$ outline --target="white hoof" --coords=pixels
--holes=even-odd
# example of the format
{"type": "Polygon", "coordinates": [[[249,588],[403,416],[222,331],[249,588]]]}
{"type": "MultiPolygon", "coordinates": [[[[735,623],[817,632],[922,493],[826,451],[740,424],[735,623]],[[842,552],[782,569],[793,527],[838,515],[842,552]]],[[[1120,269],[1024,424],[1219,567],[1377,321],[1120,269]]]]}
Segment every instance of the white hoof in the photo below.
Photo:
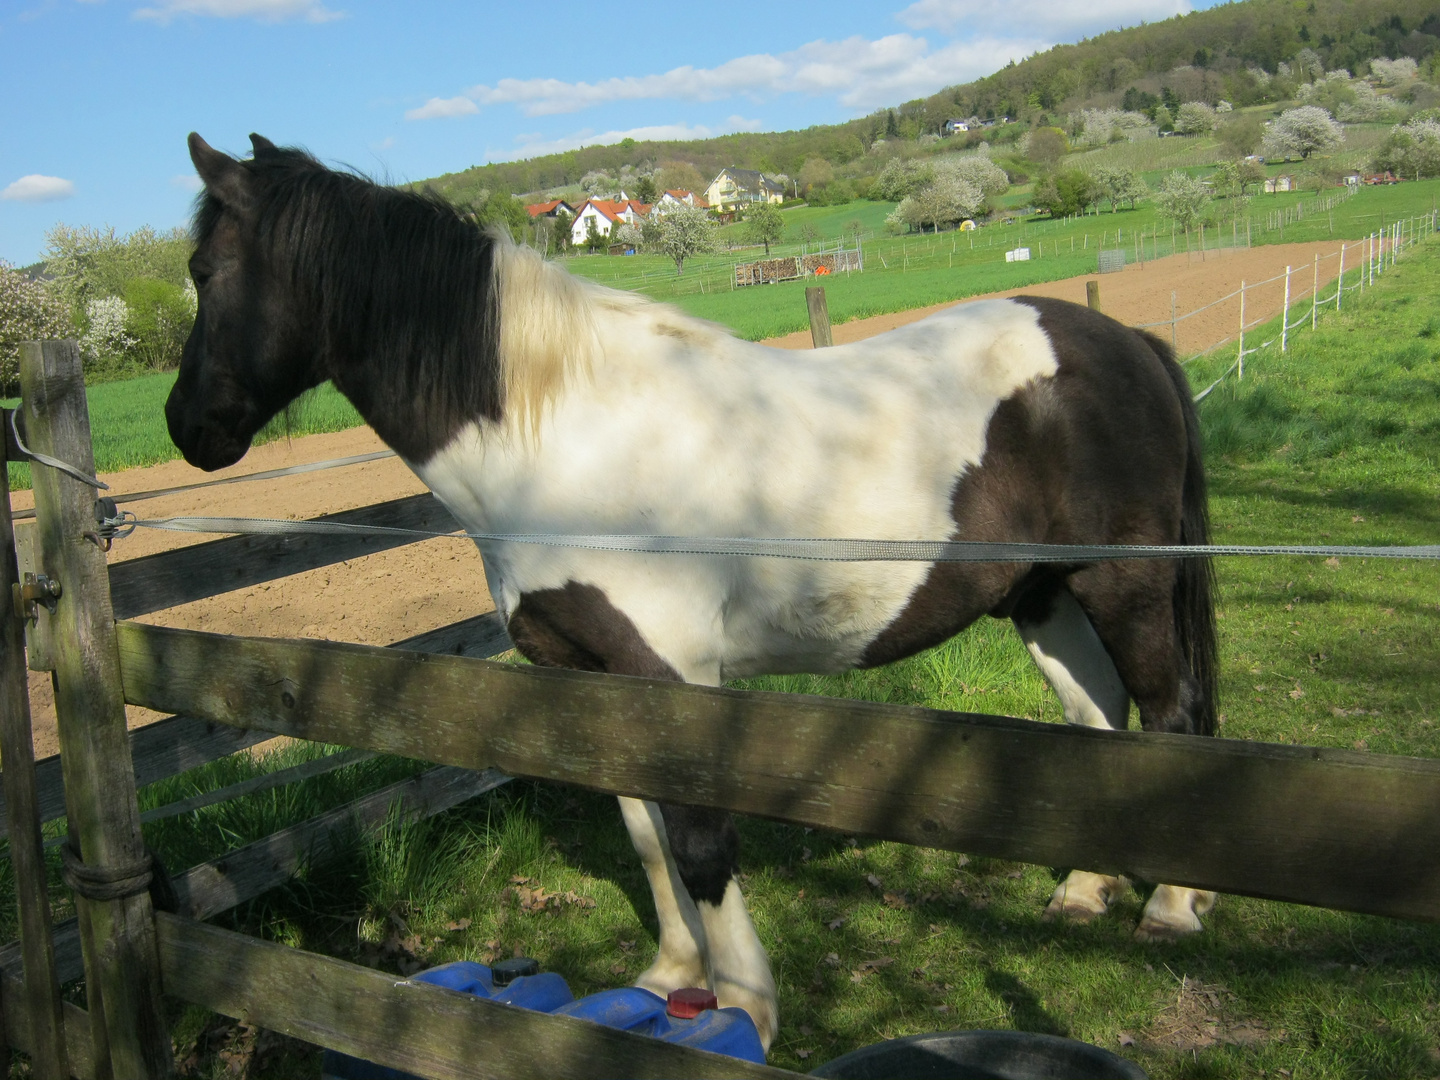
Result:
{"type": "Polygon", "coordinates": [[[1218,898],[1218,893],[1165,885],[1159,885],[1147,904],[1134,936],[1137,941],[1155,943],[1175,941],[1204,929],[1200,917],[1212,910],[1218,898]]]}
{"type": "Polygon", "coordinates": [[[720,1008],[737,1007],[743,1009],[750,1016],[756,1027],[762,1046],[767,1053],[778,1029],[778,1011],[775,988],[772,981],[766,986],[748,986],[725,980],[717,979],[714,988],[720,1008]]]}
{"type": "Polygon", "coordinates": [[[1110,904],[1129,887],[1129,880],[1122,876],[1108,876],[1075,869],[1057,886],[1042,916],[1042,920],[1049,921],[1061,918],[1084,923],[1104,914],[1110,904]]]}
{"type": "Polygon", "coordinates": [[[666,957],[662,955],[633,983],[637,987],[648,990],[663,998],[674,990],[686,987],[712,988],[698,956],[689,962],[666,957]]]}

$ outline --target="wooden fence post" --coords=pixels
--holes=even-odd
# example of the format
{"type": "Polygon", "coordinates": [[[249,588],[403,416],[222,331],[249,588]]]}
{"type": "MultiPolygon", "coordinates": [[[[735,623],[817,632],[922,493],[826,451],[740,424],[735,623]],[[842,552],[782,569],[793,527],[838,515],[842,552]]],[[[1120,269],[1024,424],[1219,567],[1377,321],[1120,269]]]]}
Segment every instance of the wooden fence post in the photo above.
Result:
{"type": "Polygon", "coordinates": [[[1242,279],[1240,289],[1240,315],[1237,366],[1238,372],[1237,381],[1243,381],[1244,367],[1243,363],[1245,352],[1244,345],[1245,323],[1245,283],[1242,279]]]}
{"type": "Polygon", "coordinates": [[[813,345],[816,349],[830,347],[833,343],[824,286],[806,287],[805,294],[813,345]]]}
{"type": "Polygon", "coordinates": [[[1086,293],[1087,305],[1096,312],[1101,310],[1098,280],[1092,279],[1086,281],[1086,293]]]}
{"type": "Polygon", "coordinates": [[[17,891],[25,992],[11,1001],[11,1007],[23,1006],[30,1037],[31,1068],[40,1080],[67,1080],[70,1074],[58,977],[56,971],[37,791],[28,690],[28,676],[21,622],[11,608],[12,592],[20,587],[9,496],[6,440],[0,436],[0,468],[4,473],[4,490],[0,505],[0,606],[0,750],[7,815],[9,849],[17,891]]]}
{"type": "Polygon", "coordinates": [[[1287,352],[1288,334],[1288,312],[1290,305],[1290,283],[1291,267],[1287,264],[1285,270],[1284,299],[1282,309],[1281,353],[1287,352]]]}
{"type": "Polygon", "coordinates": [[[1336,309],[1337,313],[1341,311],[1341,304],[1344,286],[1345,259],[1346,245],[1342,241],[1342,246],[1339,253],[1339,265],[1336,304],[1336,309]]]}
{"type": "MultiPolygon", "coordinates": [[[[60,586],[50,619],[57,719],[70,827],[67,879],[77,891],[77,913],[87,933],[86,975],[93,1025],[102,1008],[113,1074],[126,1080],[174,1075],[173,1053],[163,1014],[157,937],[148,885],[153,864],[142,837],[127,735],[121,676],[105,557],[96,537],[95,490],[86,482],[36,461],[33,467],[41,568],[60,586]]],[[[78,348],[74,340],[23,344],[21,350],[22,411],[26,440],[34,452],[54,457],[89,475],[94,469],[87,405],[78,348]]],[[[96,1045],[97,1071],[104,1073],[101,1045],[96,1045]]]]}

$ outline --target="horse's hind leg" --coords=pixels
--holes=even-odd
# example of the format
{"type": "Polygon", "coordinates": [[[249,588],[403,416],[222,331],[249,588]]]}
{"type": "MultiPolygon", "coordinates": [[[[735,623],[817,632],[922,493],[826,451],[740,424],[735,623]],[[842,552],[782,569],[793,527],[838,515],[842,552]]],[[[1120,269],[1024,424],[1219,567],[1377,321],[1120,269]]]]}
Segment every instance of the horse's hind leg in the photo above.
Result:
{"type": "MultiPolygon", "coordinates": [[[[1011,616],[1031,656],[1060,699],[1067,723],[1094,727],[1123,729],[1127,724],[1130,699],[1114,665],[1082,608],[1069,592],[1059,587],[1035,590],[1018,604],[1011,616]]],[[[1126,877],[1073,870],[1056,888],[1043,916],[1046,920],[1062,917],[1084,922],[1103,914],[1110,903],[1130,885],[1126,877]]]]}
{"type": "MultiPolygon", "coordinates": [[[[1073,575],[1067,583],[1082,606],[1097,638],[1138,707],[1143,729],[1180,733],[1201,733],[1205,704],[1180,647],[1172,603],[1173,567],[1157,560],[1122,563],[1103,563],[1073,575]]],[[[1172,940],[1204,929],[1199,917],[1211,911],[1218,897],[1214,892],[1160,884],[1148,900],[1135,936],[1140,941],[1172,940]]]]}

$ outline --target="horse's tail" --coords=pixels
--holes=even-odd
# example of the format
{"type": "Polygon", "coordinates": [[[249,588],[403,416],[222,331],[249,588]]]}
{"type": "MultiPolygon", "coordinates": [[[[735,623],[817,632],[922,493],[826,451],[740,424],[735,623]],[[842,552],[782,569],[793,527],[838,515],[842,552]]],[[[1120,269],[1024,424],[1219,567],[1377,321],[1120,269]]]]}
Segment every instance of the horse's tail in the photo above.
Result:
{"type": "MultiPolygon", "coordinates": [[[[1216,730],[1216,706],[1218,694],[1218,649],[1215,620],[1215,582],[1211,558],[1181,558],[1174,586],[1173,607],[1178,637],[1201,698],[1193,713],[1198,726],[1197,734],[1214,735],[1216,730]]],[[[1207,488],[1202,458],[1201,432],[1189,384],[1168,343],[1153,335],[1140,332],[1161,361],[1176,390],[1184,420],[1187,445],[1187,460],[1182,495],[1180,544],[1208,544],[1210,540],[1207,488]]]]}

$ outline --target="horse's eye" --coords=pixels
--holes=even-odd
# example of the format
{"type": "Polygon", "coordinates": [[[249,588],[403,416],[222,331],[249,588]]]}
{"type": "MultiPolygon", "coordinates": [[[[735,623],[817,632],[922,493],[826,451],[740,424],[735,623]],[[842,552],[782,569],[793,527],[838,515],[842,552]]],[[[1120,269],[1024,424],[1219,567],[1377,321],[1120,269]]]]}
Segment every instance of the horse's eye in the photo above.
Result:
{"type": "Polygon", "coordinates": [[[200,272],[192,272],[192,279],[197,289],[202,288],[208,283],[212,275],[208,273],[200,272]]]}

